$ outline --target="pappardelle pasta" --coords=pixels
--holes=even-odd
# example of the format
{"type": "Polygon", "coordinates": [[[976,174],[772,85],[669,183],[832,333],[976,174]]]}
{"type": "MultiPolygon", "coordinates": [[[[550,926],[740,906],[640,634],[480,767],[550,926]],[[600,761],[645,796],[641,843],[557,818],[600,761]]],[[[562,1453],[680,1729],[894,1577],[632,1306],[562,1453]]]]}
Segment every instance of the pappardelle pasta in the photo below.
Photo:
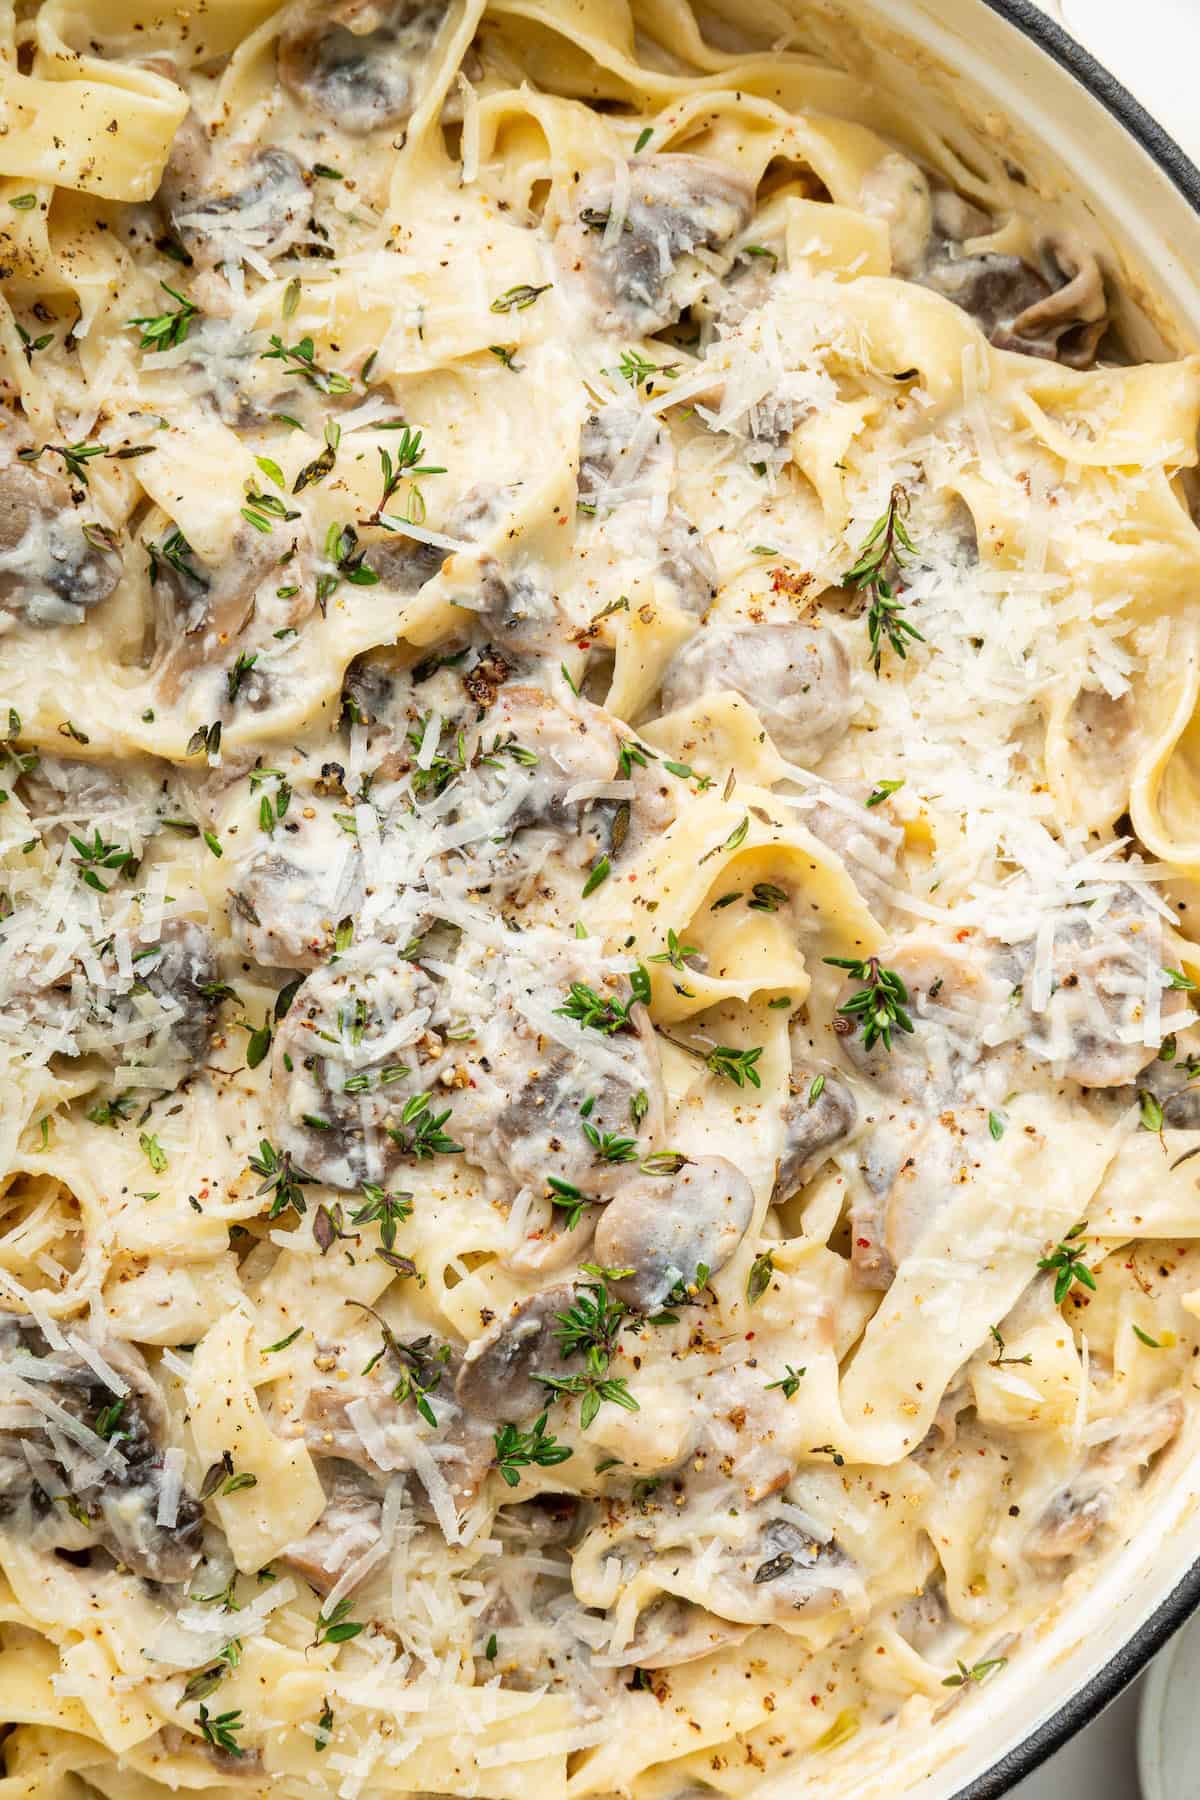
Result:
{"type": "Polygon", "coordinates": [[[220,0],[158,12],[138,0],[48,0],[3,14],[0,356],[0,1056],[0,1800],[422,1793],[502,1799],[749,1792],[773,1774],[847,1792],[908,1734],[1003,1694],[1040,1631],[1137,1527],[1189,1431],[1200,1296],[1197,748],[1197,359],[1141,364],[1131,352],[1118,264],[999,153],[891,102],[827,23],[696,18],[679,0],[220,0]]]}

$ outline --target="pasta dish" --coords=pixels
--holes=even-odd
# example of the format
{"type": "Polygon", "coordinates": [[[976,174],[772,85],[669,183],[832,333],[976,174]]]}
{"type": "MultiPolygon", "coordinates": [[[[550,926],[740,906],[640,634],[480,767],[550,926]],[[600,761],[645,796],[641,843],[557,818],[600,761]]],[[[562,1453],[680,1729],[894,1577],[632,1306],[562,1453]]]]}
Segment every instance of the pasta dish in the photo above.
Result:
{"type": "Polygon", "coordinates": [[[1015,1668],[1132,1534],[1186,1452],[1200,1336],[1200,1025],[1196,456],[1200,360],[1142,361],[1118,257],[999,147],[887,97],[829,21],[692,14],[683,0],[30,1],[3,13],[0,356],[0,1800],[418,1794],[510,1800],[749,1793],[772,1775],[839,1793],[961,1707],[1002,1707],[1015,1668]]]}

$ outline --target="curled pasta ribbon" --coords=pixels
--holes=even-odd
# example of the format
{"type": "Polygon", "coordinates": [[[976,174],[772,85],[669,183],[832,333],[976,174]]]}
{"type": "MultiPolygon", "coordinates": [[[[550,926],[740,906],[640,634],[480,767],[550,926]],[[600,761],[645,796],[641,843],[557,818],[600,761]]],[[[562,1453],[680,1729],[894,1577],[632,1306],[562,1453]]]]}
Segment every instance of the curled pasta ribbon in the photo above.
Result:
{"type": "Polygon", "coordinates": [[[189,1387],[191,1435],[201,1467],[208,1468],[230,1452],[238,1467],[254,1471],[258,1484],[212,1501],[238,1569],[253,1572],[311,1529],[325,1509],[325,1496],[308,1450],[298,1441],[287,1442],[274,1433],[261,1412],[247,1368],[249,1321],[237,1313],[215,1324],[196,1348],[189,1387]]]}
{"type": "Polygon", "coordinates": [[[839,1386],[831,1441],[850,1459],[891,1465],[907,1456],[928,1430],[949,1381],[971,1354],[988,1339],[989,1326],[1006,1315],[1026,1288],[1045,1248],[1083,1217],[1115,1151],[1112,1133],[1060,1110],[1050,1098],[1022,1095],[1010,1109],[1009,1127],[997,1151],[947,1192],[898,1270],[839,1386]]]}

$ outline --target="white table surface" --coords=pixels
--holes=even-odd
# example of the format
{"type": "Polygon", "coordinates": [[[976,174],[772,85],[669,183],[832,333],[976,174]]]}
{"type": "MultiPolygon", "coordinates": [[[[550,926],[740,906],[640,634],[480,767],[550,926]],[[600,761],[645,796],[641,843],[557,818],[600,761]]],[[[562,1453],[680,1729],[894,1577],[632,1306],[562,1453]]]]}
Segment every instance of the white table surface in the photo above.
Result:
{"type": "MultiPolygon", "coordinates": [[[[1200,163],[1200,107],[1196,99],[1196,75],[1200,65],[1200,0],[1137,0],[1136,8],[1127,0],[1038,0],[1045,10],[1091,50],[1172,133],[1193,158],[1200,163]]],[[[1093,1724],[1015,1791],[1020,1800],[1137,1800],[1139,1789],[1136,1768],[1136,1728],[1142,1681],[1127,1691],[1093,1724]]]]}

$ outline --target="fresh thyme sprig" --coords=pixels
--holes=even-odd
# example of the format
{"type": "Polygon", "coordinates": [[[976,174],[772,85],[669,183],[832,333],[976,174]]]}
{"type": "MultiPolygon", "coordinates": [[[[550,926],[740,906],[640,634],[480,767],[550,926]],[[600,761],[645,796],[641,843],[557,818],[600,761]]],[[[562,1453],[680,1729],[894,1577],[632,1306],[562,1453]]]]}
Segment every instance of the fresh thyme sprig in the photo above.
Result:
{"type": "Polygon", "coordinates": [[[629,1310],[623,1301],[608,1292],[607,1272],[592,1264],[584,1264],[582,1270],[594,1278],[577,1288],[571,1306],[564,1312],[556,1314],[558,1344],[563,1357],[580,1353],[598,1360],[597,1373],[605,1372],[616,1349],[618,1336],[629,1310]]]}
{"type": "Polygon", "coordinates": [[[419,488],[413,483],[407,514],[393,522],[384,516],[384,510],[405,479],[412,481],[414,477],[447,472],[444,466],[423,464],[422,431],[403,424],[394,455],[384,447],[379,448],[382,479],[381,497],[374,511],[364,523],[391,529],[424,522],[425,506],[419,488]]]}
{"type": "Polygon", "coordinates": [[[179,302],[179,307],[151,316],[135,317],[127,322],[129,328],[139,329],[141,334],[139,347],[143,350],[165,351],[183,344],[187,340],[192,320],[199,316],[200,308],[164,281],[159,284],[171,298],[179,302]]]}
{"type": "Polygon", "coordinates": [[[613,1164],[622,1164],[636,1161],[638,1157],[637,1139],[613,1132],[602,1131],[585,1120],[582,1125],[583,1133],[595,1152],[598,1160],[613,1164]]]}
{"type": "Polygon", "coordinates": [[[555,1009],[555,1014],[575,1021],[583,1029],[594,1029],[606,1035],[633,1028],[630,1015],[635,1004],[649,998],[649,984],[647,976],[644,983],[631,981],[632,992],[629,999],[622,1001],[613,996],[602,996],[586,983],[572,981],[565,1004],[555,1009]]]}
{"type": "Polygon", "coordinates": [[[157,582],[161,564],[165,563],[203,589],[210,585],[206,576],[189,561],[196,554],[182,532],[176,527],[167,533],[161,544],[148,546],[150,580],[152,585],[157,582]]]}
{"type": "Polygon", "coordinates": [[[72,835],[68,839],[78,854],[72,859],[80,870],[82,881],[96,892],[108,894],[116,881],[104,884],[97,870],[111,870],[120,873],[128,871],[136,862],[132,852],[102,838],[100,831],[96,827],[91,842],[72,835]]]}
{"type": "Polygon", "coordinates": [[[652,362],[636,349],[628,348],[622,354],[614,372],[635,388],[645,385],[648,395],[653,394],[653,378],[657,374],[672,380],[678,376],[680,366],[678,362],[659,365],[652,362]]]}
{"type": "Polygon", "coordinates": [[[290,1152],[279,1152],[267,1138],[260,1140],[259,1155],[249,1158],[250,1170],[264,1178],[255,1192],[257,1198],[270,1192],[273,1196],[267,1219],[274,1219],[290,1207],[299,1215],[306,1213],[306,1202],[301,1190],[303,1185],[310,1184],[314,1178],[294,1167],[290,1152]]]}
{"type": "Polygon", "coordinates": [[[907,511],[907,496],[901,484],[893,486],[885,512],[876,522],[859,548],[858,559],[842,578],[844,584],[869,594],[867,618],[870,657],[875,674],[880,673],[884,639],[902,661],[906,658],[908,640],[924,641],[923,636],[905,615],[905,605],[896,597],[896,585],[908,557],[917,554],[903,518],[907,511]]]}
{"type": "Polygon", "coordinates": [[[716,1045],[707,1050],[695,1046],[664,1032],[667,1041],[702,1063],[711,1073],[728,1081],[740,1088],[748,1084],[756,1088],[761,1088],[761,1079],[756,1066],[763,1053],[761,1046],[741,1051],[730,1046],[716,1045]]]}
{"type": "Polygon", "coordinates": [[[358,1226],[378,1221],[381,1241],[385,1249],[392,1250],[395,1245],[397,1226],[413,1215],[413,1196],[410,1191],[388,1192],[376,1183],[363,1183],[362,1188],[365,1204],[351,1215],[351,1222],[358,1226]]]}
{"type": "Polygon", "coordinates": [[[353,1602],[349,1595],[335,1604],[329,1615],[319,1612],[317,1616],[315,1634],[310,1647],[315,1647],[325,1644],[340,1644],[351,1640],[365,1629],[364,1623],[351,1620],[348,1616],[353,1602]]]}
{"type": "Polygon", "coordinates": [[[294,346],[287,346],[278,334],[271,334],[269,340],[271,348],[259,354],[261,360],[281,360],[292,374],[299,375],[306,383],[325,395],[345,394],[353,391],[353,382],[341,372],[324,370],[315,360],[315,348],[313,338],[304,335],[294,346]]]}
{"type": "Polygon", "coordinates": [[[102,443],[90,444],[85,441],[70,445],[43,444],[38,448],[23,448],[18,451],[18,459],[29,464],[36,463],[46,452],[58,456],[62,461],[69,475],[76,479],[85,488],[88,484],[87,462],[96,457],[107,454],[107,446],[102,443]]]}
{"type": "Polygon", "coordinates": [[[431,1109],[432,1093],[424,1092],[409,1099],[402,1111],[400,1127],[388,1127],[388,1134],[404,1154],[419,1160],[427,1160],[438,1154],[461,1154],[464,1147],[448,1136],[442,1128],[451,1115],[449,1107],[437,1115],[431,1109]]]}
{"type": "Polygon", "coordinates": [[[568,1232],[575,1230],[586,1207],[593,1203],[593,1197],[585,1194],[577,1187],[556,1177],[547,1177],[548,1197],[553,1208],[562,1212],[564,1216],[562,1222],[564,1230],[568,1232]]]}
{"type": "Polygon", "coordinates": [[[316,584],[316,597],[322,616],[326,614],[329,600],[343,579],[356,586],[377,585],[380,576],[365,563],[366,548],[360,548],[356,528],[350,524],[341,525],[335,521],[328,527],[324,545],[324,559],[332,567],[319,575],[316,584]]]}
{"type": "Polygon", "coordinates": [[[580,1396],[579,1424],[581,1431],[586,1431],[594,1421],[602,1405],[606,1402],[614,1403],[629,1411],[640,1410],[638,1400],[630,1393],[625,1378],[612,1378],[589,1369],[586,1373],[574,1374],[568,1377],[537,1376],[538,1381],[556,1396],[580,1396]]]}
{"type": "Polygon", "coordinates": [[[942,1685],[951,1688],[963,1687],[969,1682],[980,1684],[992,1673],[1006,1666],[1007,1660],[1006,1656],[980,1661],[969,1667],[958,1659],[956,1673],[942,1680],[942,1685]]]}
{"type": "Polygon", "coordinates": [[[1095,1278],[1083,1258],[1087,1243],[1079,1241],[1086,1230],[1086,1221],[1079,1221],[1064,1237],[1049,1255],[1038,1261],[1039,1270],[1055,1270],[1054,1296],[1055,1304],[1061,1304],[1076,1283],[1092,1291],[1096,1291],[1095,1278]]]}
{"type": "Polygon", "coordinates": [[[825,963],[846,970],[853,979],[865,984],[838,1011],[839,1016],[862,1026],[863,1049],[869,1052],[878,1040],[891,1052],[893,1028],[911,1034],[915,1029],[907,1011],[908,995],[905,985],[898,973],[883,966],[876,956],[863,959],[825,957],[825,963]]]}
{"type": "Polygon", "coordinates": [[[494,1463],[507,1485],[514,1488],[519,1484],[521,1468],[532,1465],[543,1467],[555,1466],[568,1460],[573,1453],[570,1446],[559,1444],[552,1435],[545,1432],[548,1414],[544,1413],[536,1420],[530,1432],[522,1432],[514,1424],[505,1424],[494,1431],[494,1463]]]}
{"type": "Polygon", "coordinates": [[[213,1747],[238,1758],[245,1754],[244,1749],[237,1742],[234,1734],[244,1729],[241,1709],[236,1709],[214,1716],[210,1715],[206,1706],[201,1703],[196,1722],[202,1737],[213,1747]]]}

